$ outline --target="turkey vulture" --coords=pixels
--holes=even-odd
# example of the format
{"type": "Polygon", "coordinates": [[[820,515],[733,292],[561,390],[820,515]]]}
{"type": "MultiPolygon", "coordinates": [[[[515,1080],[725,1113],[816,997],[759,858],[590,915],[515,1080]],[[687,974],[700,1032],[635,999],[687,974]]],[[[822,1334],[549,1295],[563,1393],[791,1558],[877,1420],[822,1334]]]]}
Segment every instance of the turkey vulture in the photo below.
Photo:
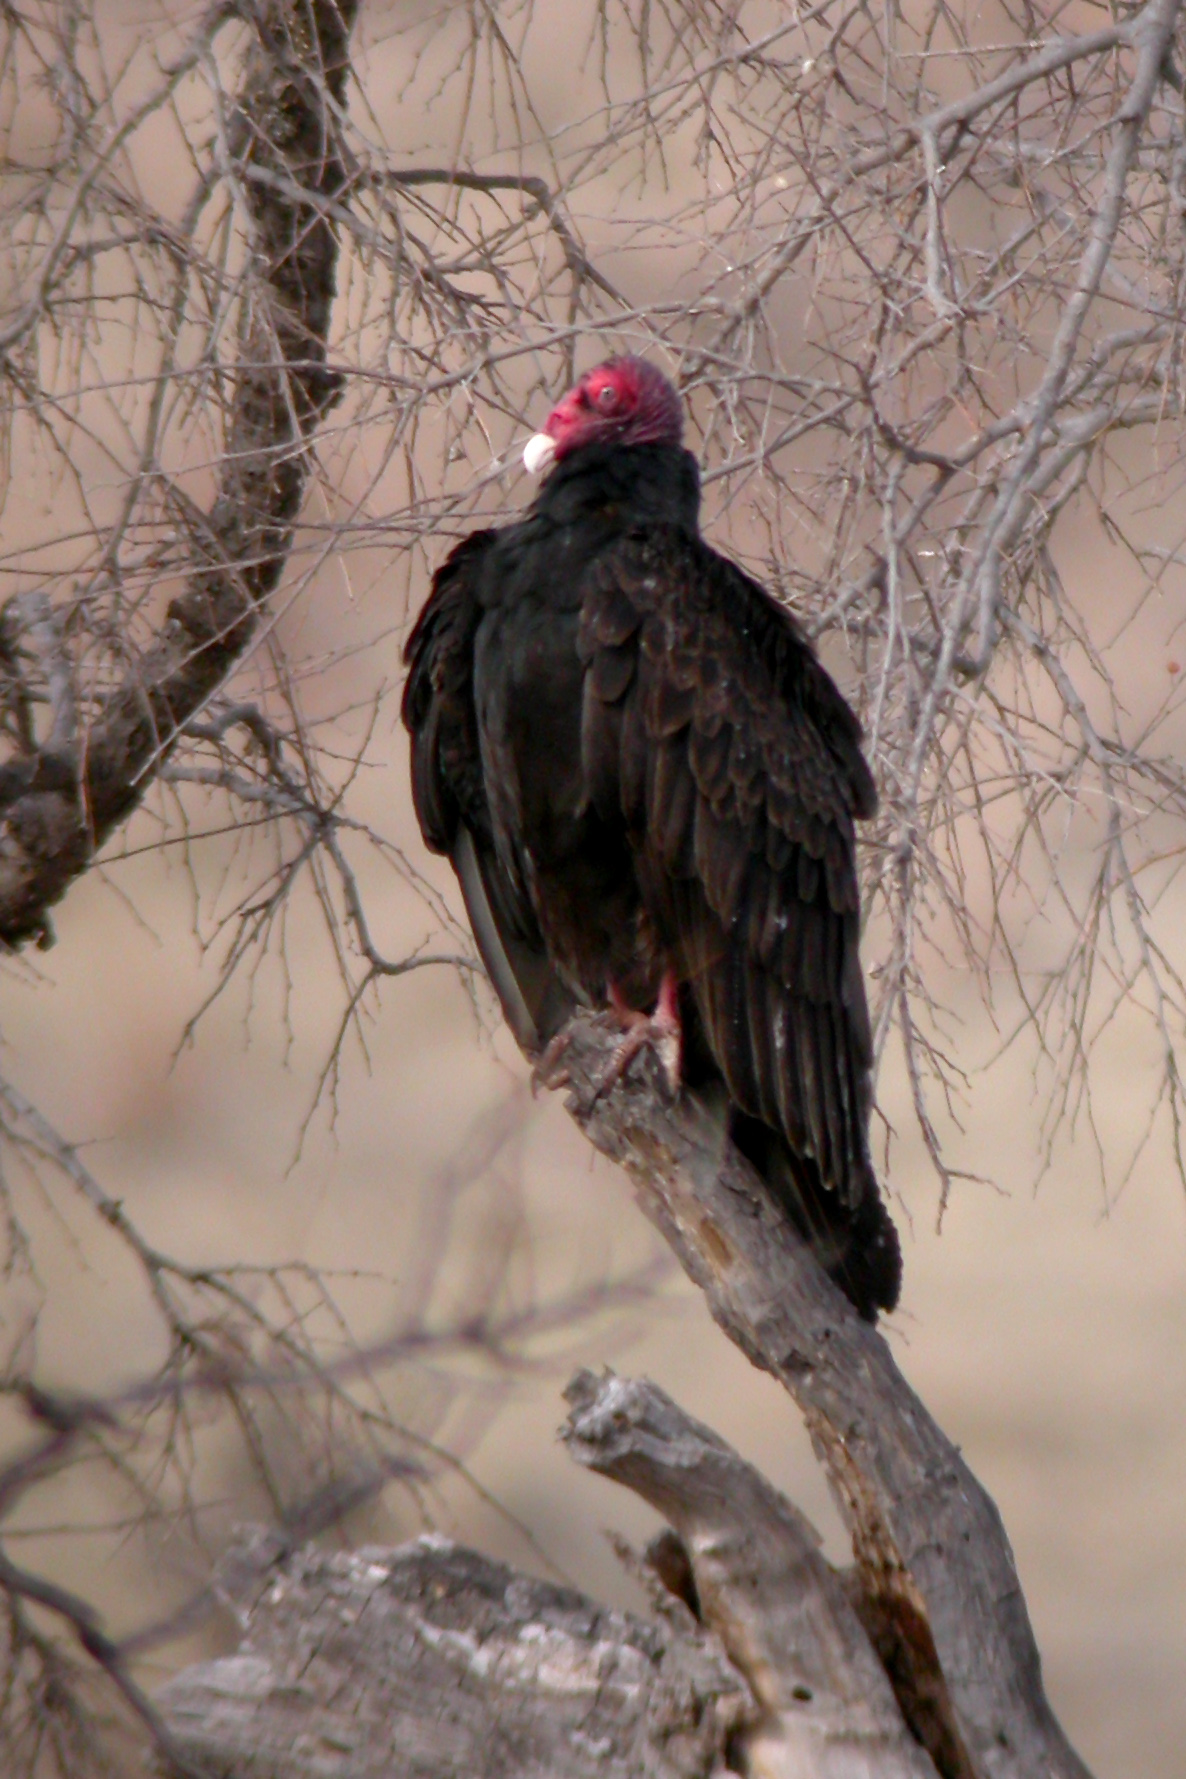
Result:
{"type": "Polygon", "coordinates": [[[529,471],[549,471],[536,500],[519,522],[466,537],[444,562],[408,643],[403,716],[411,735],[414,802],[426,843],[454,862],[478,944],[520,1046],[537,1055],[577,1005],[616,1009],[623,1025],[678,1040],[681,1080],[707,1103],[719,1105],[731,1137],[797,1222],[830,1274],[866,1318],[895,1305],[901,1276],[897,1236],[880,1195],[869,1152],[871,1036],[860,960],[854,821],[874,813],[877,792],[860,747],[860,725],[789,612],[700,536],[698,465],[681,445],[682,409],[674,386],[649,362],[622,356],[590,370],[556,408],[523,454],[529,471]]]}

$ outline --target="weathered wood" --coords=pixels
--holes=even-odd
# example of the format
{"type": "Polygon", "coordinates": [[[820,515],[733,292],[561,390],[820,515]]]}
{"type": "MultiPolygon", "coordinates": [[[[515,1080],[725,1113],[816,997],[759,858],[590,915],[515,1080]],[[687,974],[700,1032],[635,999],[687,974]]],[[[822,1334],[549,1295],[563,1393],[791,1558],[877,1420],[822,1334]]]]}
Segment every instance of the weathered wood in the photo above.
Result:
{"type": "Polygon", "coordinates": [[[602,1608],[573,1592],[522,1576],[439,1537],[398,1548],[329,1556],[311,1547],[294,1553],[269,1533],[252,1533],[223,1563],[219,1589],[243,1621],[245,1637],[238,1655],[187,1670],[162,1690],[157,1703],[175,1751],[195,1772],[250,1779],[376,1779],[380,1774],[571,1779],[681,1779],[743,1770],[752,1779],[936,1779],[936,1767],[908,1729],[884,1669],[839,1574],[824,1559],[810,1522],[716,1435],[687,1415],[653,1384],[579,1372],[566,1392],[573,1409],[563,1435],[573,1459],[639,1493],[662,1512],[672,1528],[637,1567],[661,1611],[655,1625],[602,1608]]]}
{"type": "Polygon", "coordinates": [[[289,1555],[279,1541],[261,1533],[234,1553],[224,1590],[244,1620],[244,1641],[237,1655],[188,1668],[162,1689],[156,1701],[183,1758],[219,1779],[708,1779],[723,1772],[728,1737],[753,1707],[748,1692],[714,1640],[687,1617],[686,1629],[651,1623],[597,1605],[576,1592],[525,1576],[434,1535],[401,1547],[330,1554],[310,1546],[289,1555]]]}
{"type": "Polygon", "coordinates": [[[756,1365],[779,1378],[800,1406],[849,1525],[864,1595],[863,1617],[873,1629],[908,1719],[945,1774],[967,1769],[979,1779],[1087,1779],[1087,1770],[1067,1741],[1043,1693],[1039,1658],[1007,1536],[991,1499],[901,1375],[883,1337],[857,1316],[709,1116],[686,1094],[672,1104],[654,1060],[644,1052],[610,1093],[600,1092],[613,1035],[593,1018],[572,1021],[564,1056],[573,1115],[597,1148],[627,1168],[640,1203],[703,1292],[716,1321],[756,1365]],[[937,1686],[936,1655],[956,1728],[953,1742],[937,1686]]]}
{"type": "Polygon", "coordinates": [[[745,1773],[760,1779],[935,1779],[936,1767],[908,1731],[884,1670],[851,1604],[841,1578],[820,1553],[818,1534],[801,1513],[708,1428],[693,1420],[654,1384],[579,1372],[565,1393],[573,1409],[562,1437],[574,1459],[642,1495],[666,1517],[687,1550],[699,1614],[745,1677],[764,1715],[739,1738],[745,1773]]]}

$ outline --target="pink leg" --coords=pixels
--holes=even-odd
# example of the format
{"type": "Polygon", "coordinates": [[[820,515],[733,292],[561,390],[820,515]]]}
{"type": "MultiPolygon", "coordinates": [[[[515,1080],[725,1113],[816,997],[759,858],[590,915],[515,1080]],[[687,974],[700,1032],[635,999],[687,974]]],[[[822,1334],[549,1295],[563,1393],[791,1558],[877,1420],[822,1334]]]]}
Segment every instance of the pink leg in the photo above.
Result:
{"type": "Polygon", "coordinates": [[[682,1033],[678,1005],[679,982],[674,972],[668,969],[663,975],[658,1000],[653,1013],[649,1016],[628,1006],[614,982],[609,984],[609,997],[612,1012],[624,1028],[625,1034],[612,1056],[604,1085],[605,1090],[621,1079],[634,1056],[649,1044],[656,1050],[673,1095],[679,1091],[682,1066],[682,1033]]]}

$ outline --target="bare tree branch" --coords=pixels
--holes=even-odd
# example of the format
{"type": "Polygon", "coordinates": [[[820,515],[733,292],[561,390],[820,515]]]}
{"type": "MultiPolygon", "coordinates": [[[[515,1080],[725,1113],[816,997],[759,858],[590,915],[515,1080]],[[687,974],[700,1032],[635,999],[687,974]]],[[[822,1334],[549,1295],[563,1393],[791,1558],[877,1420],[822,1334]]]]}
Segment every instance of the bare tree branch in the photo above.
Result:
{"type": "MultiPolygon", "coordinates": [[[[562,1437],[574,1459],[640,1494],[662,1513],[678,1536],[690,1569],[697,1615],[717,1636],[735,1666],[745,1675],[764,1718],[745,1738],[746,1771],[763,1775],[826,1775],[840,1767],[854,1779],[932,1779],[937,1768],[907,1730],[887,1678],[839,1578],[819,1552],[819,1536],[799,1512],[710,1430],[686,1415],[656,1385],[581,1372],[565,1392],[573,1409],[562,1437]]],[[[959,1744],[947,1723],[944,1752],[959,1744]]],[[[941,1769],[948,1776],[958,1770],[948,1760],[941,1769]]]]}
{"type": "Polygon", "coordinates": [[[1007,1537],[991,1500],[898,1371],[885,1340],[856,1315],[770,1200],[700,1109],[686,1097],[669,1106],[651,1058],[645,1058],[616,1091],[602,1093],[608,1034],[589,1021],[569,1026],[570,1108],[592,1142],[631,1174],[642,1211],[656,1224],[706,1298],[715,1319],[754,1363],[777,1378],[800,1406],[852,1536],[869,1622],[881,1621],[882,1660],[898,1675],[899,1700],[930,1699],[930,1726],[913,1716],[916,1735],[935,1730],[933,1681],[926,1674],[928,1647],[941,1672],[969,1771],[979,1779],[1087,1779],[1085,1768],[1064,1738],[1042,1690],[1039,1659],[1007,1537]]]}
{"type": "MultiPolygon", "coordinates": [[[[81,0],[17,0],[0,47],[1,408],[0,942],[49,939],[48,911],[108,842],[101,869],[118,891],[124,862],[156,847],[182,859],[209,974],[195,1019],[239,977],[275,970],[284,1001],[310,977],[310,911],[335,984],[317,1090],[335,1113],[339,1073],[417,971],[444,963],[483,991],[453,906],[401,836],[389,744],[400,629],[453,536],[523,504],[507,466],[580,360],[627,348],[656,354],[685,389],[710,532],[793,604],[862,708],[884,798],[863,862],[879,1059],[900,1040],[908,1095],[941,1191],[973,1170],[942,1112],[971,1097],[985,1039],[950,1042],[945,1016],[976,991],[1009,1044],[1027,1044],[1045,1106],[1038,1170],[1080,1118],[1111,1186],[1163,1132],[1183,1180],[1182,717],[1186,702],[1176,631],[1186,553],[1180,521],[1186,291],[1186,160],[1178,5],[1147,0],[1073,35],[1070,13],[936,1],[878,10],[826,0],[772,22],[762,0],[493,4],[380,17],[344,62],[356,6],[297,0],[162,13],[159,46],[81,0]],[[1127,1155],[1095,1134],[1094,1085],[1114,1039],[1157,1045],[1127,1155]],[[556,42],[570,44],[562,118],[550,80],[556,42]]],[[[0,1477],[47,1487],[88,1462],[120,1484],[119,1522],[185,1530],[200,1600],[209,1582],[196,1471],[204,1415],[232,1423],[253,1511],[283,1517],[308,1491],[338,1501],[397,1458],[449,1465],[379,1365],[459,1355],[493,1378],[525,1371],[532,1330],[643,1299],[647,1277],[509,1311],[504,1244],[462,1273],[475,1313],[440,1346],[422,1300],[377,1343],[356,1341],[334,1277],[315,1265],[195,1265],[152,1240],[17,1085],[1,1084],[0,1212],[15,1295],[41,1291],[24,1172],[130,1256],[167,1356],[160,1378],[92,1402],[59,1447],[50,1420],[0,1477]]],[[[865,1579],[856,1607],[912,1725],[942,1772],[997,1778],[1078,1771],[1044,1704],[1026,1616],[996,1515],[895,1372],[882,1344],[825,1300],[699,1125],[615,1098],[583,1107],[590,1129],[663,1177],[640,1191],[747,1350],[797,1391],[849,1512],[865,1579]]],[[[97,1771],[82,1589],[74,1618],[32,1604],[40,1577],[6,1560],[10,1692],[0,1699],[0,1765],[97,1771]]],[[[8,1307],[10,1395],[38,1416],[31,1316],[8,1307]]]]}
{"type": "MultiPolygon", "coordinates": [[[[57,722],[47,741],[10,761],[0,802],[0,940],[11,946],[47,932],[47,911],[142,798],[158,765],[186,722],[203,706],[254,637],[261,607],[284,568],[308,472],[309,435],[341,394],[341,378],[325,368],[337,254],[334,233],[305,193],[333,195],[344,183],[332,110],[342,99],[355,0],[298,7],[272,0],[251,14],[256,42],[227,147],[242,174],[261,166],[285,174],[284,190],[243,179],[253,267],[225,442],[225,461],[218,496],[208,514],[189,511],[193,566],[186,591],[173,599],[153,644],[123,668],[122,681],[90,711],[78,742],[57,722]]],[[[40,620],[14,636],[17,613],[8,608],[8,659],[27,651],[57,686],[62,678],[59,635],[40,620]]],[[[35,316],[61,255],[56,242],[46,255],[26,311],[35,316]]],[[[67,240],[98,163],[80,184],[58,240],[67,240]]]]}

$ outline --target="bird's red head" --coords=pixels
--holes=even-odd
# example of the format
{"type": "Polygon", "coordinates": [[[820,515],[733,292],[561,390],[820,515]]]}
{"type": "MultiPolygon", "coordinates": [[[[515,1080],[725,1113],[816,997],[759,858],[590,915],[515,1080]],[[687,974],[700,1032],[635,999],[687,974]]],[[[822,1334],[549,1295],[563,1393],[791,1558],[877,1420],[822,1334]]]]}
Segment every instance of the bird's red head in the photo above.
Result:
{"type": "Polygon", "coordinates": [[[542,472],[579,447],[595,442],[610,442],[626,446],[645,443],[680,444],[683,421],[680,399],[672,383],[653,364],[633,356],[614,357],[586,373],[550,414],[542,432],[533,436],[524,451],[524,464],[531,473],[542,472]]]}

